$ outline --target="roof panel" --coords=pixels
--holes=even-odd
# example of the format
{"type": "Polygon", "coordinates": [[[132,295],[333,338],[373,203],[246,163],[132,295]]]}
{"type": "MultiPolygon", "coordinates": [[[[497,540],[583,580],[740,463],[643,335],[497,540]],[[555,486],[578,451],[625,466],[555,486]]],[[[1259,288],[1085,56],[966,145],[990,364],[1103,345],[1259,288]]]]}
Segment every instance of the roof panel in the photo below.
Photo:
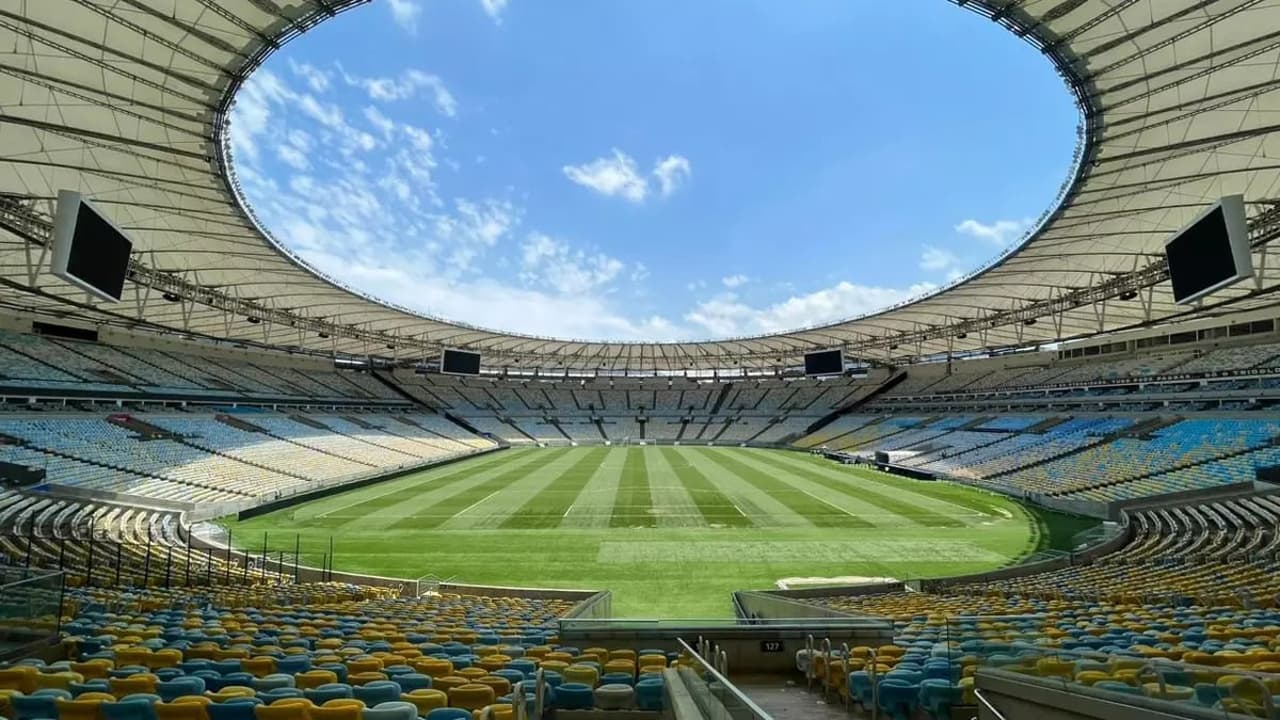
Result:
{"type": "MultiPolygon", "coordinates": [[[[531,366],[670,368],[770,364],[814,348],[845,344],[850,355],[871,357],[922,351],[973,350],[988,344],[1046,341],[1195,312],[1170,304],[1167,287],[1156,286],[1148,303],[1094,297],[1085,305],[1051,312],[1052,302],[1069,292],[1087,290],[1159,263],[1164,238],[1222,193],[1244,192],[1256,216],[1280,195],[1280,53],[1280,5],[1274,0],[1042,0],[957,3],[996,20],[1045,50],[1082,104],[1081,166],[1036,234],[991,267],[935,295],[862,318],[764,337],[687,343],[601,343],[529,337],[468,327],[381,304],[313,273],[257,228],[228,175],[225,114],[240,79],[269,52],[314,23],[340,20],[354,0],[136,0],[4,0],[0,5],[0,189],[11,200],[53,198],[60,188],[81,189],[104,205],[135,236],[141,264],[218,291],[196,293],[209,303],[167,303],[135,291],[132,308],[99,306],[41,272],[33,294],[7,290],[0,298],[12,305],[59,309],[59,298],[84,304],[71,311],[111,323],[139,312],[155,325],[214,336],[360,353],[389,339],[407,345],[401,356],[422,356],[441,345],[464,346],[502,355],[499,362],[531,366]],[[296,327],[266,321],[254,327],[233,313],[287,308],[296,327]],[[323,337],[304,321],[316,318],[352,325],[323,337]],[[997,317],[996,324],[960,338],[961,322],[997,317]],[[1026,327],[1018,313],[1051,313],[1052,320],[1026,327]]],[[[18,287],[28,285],[25,241],[39,242],[40,228],[0,230],[0,275],[18,287]]],[[[1277,280],[1269,270],[1260,283],[1221,294],[1235,308],[1265,302],[1245,296],[1253,289],[1270,290],[1277,280]]],[[[49,203],[20,204],[24,213],[47,216],[49,203]]]]}

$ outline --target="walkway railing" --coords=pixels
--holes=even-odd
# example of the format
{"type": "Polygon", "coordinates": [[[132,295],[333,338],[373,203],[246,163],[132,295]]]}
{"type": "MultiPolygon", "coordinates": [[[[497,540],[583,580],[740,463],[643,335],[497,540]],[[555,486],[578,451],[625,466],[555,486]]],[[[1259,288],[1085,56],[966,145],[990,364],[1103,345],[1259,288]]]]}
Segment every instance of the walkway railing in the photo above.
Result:
{"type": "Polygon", "coordinates": [[[680,676],[705,719],[710,720],[773,720],[770,716],[728,680],[727,655],[709,641],[698,639],[696,649],[682,638],[676,638],[682,652],[682,662],[677,666],[680,676]]]}

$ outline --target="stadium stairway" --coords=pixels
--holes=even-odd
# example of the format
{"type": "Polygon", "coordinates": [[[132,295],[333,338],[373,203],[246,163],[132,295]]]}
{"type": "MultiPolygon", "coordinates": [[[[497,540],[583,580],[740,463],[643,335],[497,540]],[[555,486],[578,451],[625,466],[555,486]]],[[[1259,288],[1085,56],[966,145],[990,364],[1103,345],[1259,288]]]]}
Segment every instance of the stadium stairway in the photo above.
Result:
{"type": "Polygon", "coordinates": [[[265,429],[240,418],[226,413],[219,413],[213,417],[218,422],[241,431],[266,435],[271,435],[265,429]]]}
{"type": "Polygon", "coordinates": [[[300,424],[324,431],[333,432],[332,429],[320,422],[301,414],[295,414],[288,414],[287,417],[291,420],[300,424]]]}
{"type": "Polygon", "coordinates": [[[428,407],[435,411],[439,409],[432,406],[405,390],[400,384],[385,376],[380,372],[376,370],[370,370],[369,375],[377,381],[391,390],[397,395],[411,402],[416,405],[428,407]]]}
{"type": "Polygon", "coordinates": [[[169,439],[181,441],[181,437],[175,433],[145,422],[130,414],[115,413],[107,416],[106,421],[137,434],[139,440],[158,439],[169,439]]]}
{"type": "Polygon", "coordinates": [[[726,418],[715,431],[713,435],[708,439],[713,442],[717,440],[736,422],[736,418],[726,418]]]}
{"type": "Polygon", "coordinates": [[[731,392],[735,385],[732,383],[725,383],[718,393],[711,409],[709,415],[714,416],[718,414],[722,406],[729,397],[731,392]]]}
{"type": "Polygon", "coordinates": [[[1068,421],[1070,418],[1066,416],[1055,416],[1047,418],[1025,429],[1023,432],[1027,433],[1042,434],[1068,421]]]}
{"type": "Polygon", "coordinates": [[[842,406],[836,407],[833,411],[818,419],[803,431],[802,437],[816,432],[843,416],[851,414],[883,395],[894,387],[906,380],[907,376],[907,371],[901,371],[892,375],[883,383],[862,397],[842,406]]]}
{"type": "MultiPolygon", "coordinates": [[[[757,438],[773,429],[773,426],[785,420],[785,417],[777,417],[773,418],[770,418],[759,431],[753,434],[744,441],[750,443],[755,442],[757,438]]],[[[786,442],[787,438],[783,438],[780,442],[786,442]]]]}
{"type": "Polygon", "coordinates": [[[511,428],[519,435],[534,443],[538,442],[536,438],[525,431],[509,418],[505,417],[500,417],[499,420],[505,425],[511,428]]]}
{"type": "Polygon", "coordinates": [[[561,425],[559,419],[554,417],[549,419],[551,424],[560,434],[565,441],[572,443],[574,439],[567,433],[561,425]]]}
{"type": "MultiPolygon", "coordinates": [[[[884,422],[890,418],[887,416],[879,416],[835,436],[828,438],[822,443],[826,445],[838,445],[850,435],[854,433],[884,422]]],[[[821,429],[821,427],[809,429],[806,434],[811,434],[821,429]]]]}
{"type": "Polygon", "coordinates": [[[1177,415],[1161,415],[1140,421],[1120,432],[1118,437],[1129,437],[1139,439],[1150,439],[1158,431],[1177,424],[1187,418],[1177,415]]]}

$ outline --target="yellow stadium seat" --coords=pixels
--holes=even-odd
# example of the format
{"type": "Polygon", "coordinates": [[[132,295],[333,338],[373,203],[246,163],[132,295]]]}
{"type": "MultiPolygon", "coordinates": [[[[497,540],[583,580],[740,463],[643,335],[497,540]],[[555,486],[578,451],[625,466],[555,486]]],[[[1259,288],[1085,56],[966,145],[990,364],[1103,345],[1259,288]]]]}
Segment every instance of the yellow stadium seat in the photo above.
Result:
{"type": "Polygon", "coordinates": [[[299,689],[310,689],[318,687],[321,685],[337,682],[337,676],[334,671],[314,669],[303,672],[294,675],[295,686],[299,689]]]}
{"type": "Polygon", "coordinates": [[[401,700],[413,704],[418,710],[418,716],[426,716],[430,710],[448,706],[448,696],[443,690],[433,689],[417,689],[401,695],[401,700]]]}
{"type": "Polygon", "coordinates": [[[495,696],[493,689],[485,684],[472,683],[449,689],[447,693],[450,706],[471,710],[478,710],[494,702],[495,696]]]}
{"type": "Polygon", "coordinates": [[[250,673],[256,677],[261,678],[276,672],[276,663],[275,658],[268,656],[259,656],[241,660],[242,671],[250,673]]]}
{"type": "Polygon", "coordinates": [[[70,700],[58,698],[55,703],[59,720],[102,720],[101,706],[103,701],[99,699],[78,699],[70,700]]]}
{"type": "Polygon", "coordinates": [[[433,687],[446,692],[454,688],[469,684],[470,681],[464,677],[454,675],[450,675],[434,679],[433,683],[433,687]]]}
{"type": "Polygon", "coordinates": [[[27,694],[33,693],[37,688],[36,677],[39,673],[38,668],[27,666],[15,666],[7,669],[0,669],[0,689],[15,690],[27,694]]]}
{"type": "Polygon", "coordinates": [[[46,673],[39,673],[36,677],[36,681],[37,689],[56,689],[69,690],[71,682],[80,683],[84,681],[84,677],[78,673],[67,671],[62,672],[46,673]]]}
{"type": "Polygon", "coordinates": [[[111,678],[107,681],[111,692],[116,698],[121,698],[127,695],[144,693],[149,694],[154,694],[158,680],[157,676],[147,673],[140,673],[124,678],[111,678]]]}
{"type": "Polygon", "coordinates": [[[169,703],[159,702],[152,706],[158,720],[208,720],[207,712],[204,705],[193,703],[183,703],[175,702],[169,703]]]}

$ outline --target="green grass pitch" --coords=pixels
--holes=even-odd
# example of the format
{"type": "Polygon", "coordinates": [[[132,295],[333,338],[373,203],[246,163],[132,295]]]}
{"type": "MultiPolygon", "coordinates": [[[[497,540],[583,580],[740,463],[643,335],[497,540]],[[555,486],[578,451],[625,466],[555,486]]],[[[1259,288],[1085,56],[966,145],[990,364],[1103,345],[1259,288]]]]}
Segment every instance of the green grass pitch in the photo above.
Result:
{"type": "Polygon", "coordinates": [[[291,554],[300,535],[302,563],[319,564],[332,536],[338,569],[409,578],[431,573],[469,583],[613,590],[617,616],[674,618],[719,617],[731,613],[730,592],[741,589],[765,589],[788,577],[884,576],[906,579],[981,571],[1006,565],[1035,550],[1058,545],[1092,522],[1033,511],[1003,497],[948,483],[917,481],[836,463],[805,454],[763,448],[634,447],[514,448],[349,491],[240,522],[225,521],[237,546],[260,550],[264,531],[270,551],[291,554]]]}

